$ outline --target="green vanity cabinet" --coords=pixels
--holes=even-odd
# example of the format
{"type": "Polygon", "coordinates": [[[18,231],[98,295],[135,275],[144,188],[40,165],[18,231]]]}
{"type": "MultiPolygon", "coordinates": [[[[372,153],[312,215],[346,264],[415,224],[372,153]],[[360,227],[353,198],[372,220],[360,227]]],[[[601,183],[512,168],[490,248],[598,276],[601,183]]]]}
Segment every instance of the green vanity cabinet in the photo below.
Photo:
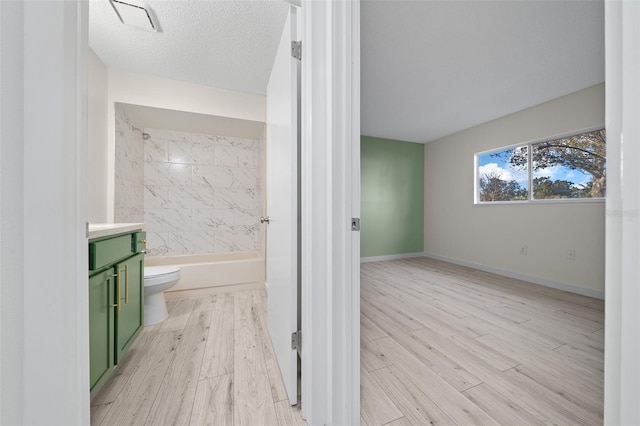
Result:
{"type": "Polygon", "coordinates": [[[89,320],[90,342],[90,388],[92,392],[111,376],[142,329],[144,324],[144,244],[140,245],[140,240],[144,241],[144,232],[137,231],[89,240],[89,320]]]}
{"type": "Polygon", "coordinates": [[[89,278],[89,299],[90,325],[89,329],[90,337],[90,381],[92,389],[102,379],[108,377],[115,364],[115,354],[113,350],[114,344],[113,340],[114,334],[115,316],[115,312],[113,308],[114,300],[113,296],[114,282],[112,271],[108,270],[95,274],[89,278]]]}
{"type": "Polygon", "coordinates": [[[123,277],[120,291],[121,307],[120,311],[116,311],[117,324],[116,343],[116,363],[118,363],[125,352],[133,342],[142,328],[144,319],[143,315],[144,299],[143,291],[144,285],[144,258],[143,254],[138,254],[123,262],[119,263],[116,267],[120,272],[123,277]]]}

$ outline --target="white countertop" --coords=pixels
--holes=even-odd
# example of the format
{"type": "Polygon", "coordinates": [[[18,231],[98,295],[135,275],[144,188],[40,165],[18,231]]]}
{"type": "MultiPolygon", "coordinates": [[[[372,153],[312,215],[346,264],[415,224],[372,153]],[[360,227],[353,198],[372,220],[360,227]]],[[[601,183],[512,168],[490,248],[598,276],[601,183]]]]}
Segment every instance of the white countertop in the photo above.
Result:
{"type": "Polygon", "coordinates": [[[91,239],[113,235],[128,232],[145,229],[145,223],[98,223],[96,224],[89,224],[88,233],[88,238],[91,239]]]}

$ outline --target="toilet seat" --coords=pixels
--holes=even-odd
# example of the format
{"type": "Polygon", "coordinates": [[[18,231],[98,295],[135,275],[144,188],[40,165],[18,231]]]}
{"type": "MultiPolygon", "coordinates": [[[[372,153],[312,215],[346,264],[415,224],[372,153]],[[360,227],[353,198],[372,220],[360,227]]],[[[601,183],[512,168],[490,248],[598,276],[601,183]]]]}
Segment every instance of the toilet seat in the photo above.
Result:
{"type": "Polygon", "coordinates": [[[173,281],[177,281],[180,277],[180,270],[178,267],[170,266],[153,266],[149,267],[144,267],[144,286],[147,287],[162,284],[173,281]]]}

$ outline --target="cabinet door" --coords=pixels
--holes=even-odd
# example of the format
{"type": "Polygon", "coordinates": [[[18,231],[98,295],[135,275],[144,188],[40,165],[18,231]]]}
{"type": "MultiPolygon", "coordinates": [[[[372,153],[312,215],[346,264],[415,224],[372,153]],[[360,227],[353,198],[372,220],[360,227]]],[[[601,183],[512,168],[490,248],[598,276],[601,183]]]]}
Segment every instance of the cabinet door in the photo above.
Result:
{"type": "Polygon", "coordinates": [[[116,301],[119,296],[119,302],[120,306],[116,313],[116,364],[119,364],[122,354],[132,344],[136,337],[143,327],[144,315],[144,258],[143,254],[138,254],[123,262],[117,264],[115,268],[117,273],[116,292],[116,301]]]}
{"type": "Polygon", "coordinates": [[[114,290],[113,269],[108,270],[89,277],[89,303],[90,349],[90,389],[92,390],[102,379],[107,377],[114,365],[114,353],[113,349],[114,339],[114,301],[113,292],[114,290]]]}

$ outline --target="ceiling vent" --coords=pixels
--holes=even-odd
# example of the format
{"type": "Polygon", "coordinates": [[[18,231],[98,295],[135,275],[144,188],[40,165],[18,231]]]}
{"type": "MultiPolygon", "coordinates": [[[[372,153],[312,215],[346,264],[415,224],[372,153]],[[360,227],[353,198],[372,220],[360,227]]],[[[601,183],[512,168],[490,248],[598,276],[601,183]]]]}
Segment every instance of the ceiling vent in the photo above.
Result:
{"type": "Polygon", "coordinates": [[[152,10],[145,4],[132,0],[109,0],[118,17],[123,24],[135,27],[139,29],[155,32],[159,32],[160,30],[157,20],[152,10]]]}

